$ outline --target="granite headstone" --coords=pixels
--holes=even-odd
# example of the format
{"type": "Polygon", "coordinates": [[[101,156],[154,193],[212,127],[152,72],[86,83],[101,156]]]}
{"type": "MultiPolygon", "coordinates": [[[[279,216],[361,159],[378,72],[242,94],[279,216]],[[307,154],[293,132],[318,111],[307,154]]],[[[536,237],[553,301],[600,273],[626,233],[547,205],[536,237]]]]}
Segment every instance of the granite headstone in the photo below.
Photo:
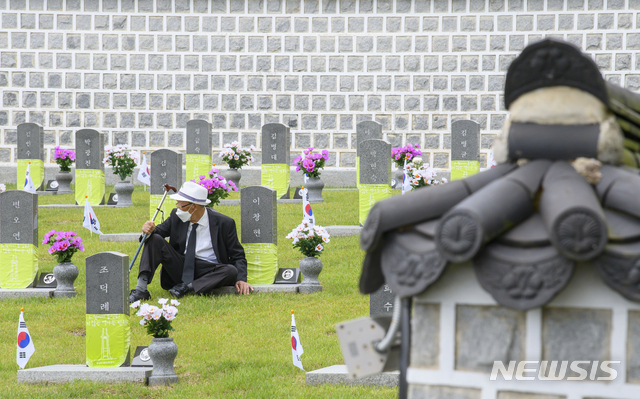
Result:
{"type": "Polygon", "coordinates": [[[364,225],[369,212],[375,203],[390,196],[391,190],[391,145],[386,141],[374,139],[361,142],[359,146],[359,152],[363,155],[360,157],[359,170],[359,182],[358,186],[359,194],[359,224],[364,225]]]}
{"type": "Polygon", "coordinates": [[[104,135],[93,129],[82,129],[76,132],[76,160],[75,183],[75,199],[78,204],[83,205],[87,196],[91,205],[95,205],[102,204],[104,200],[105,188],[104,166],[103,161],[105,156],[104,149],[104,135]]]}
{"type": "Polygon", "coordinates": [[[388,285],[384,285],[379,289],[370,295],[369,301],[370,309],[370,317],[383,316],[391,316],[394,310],[394,306],[395,296],[391,290],[388,285]]]}
{"type": "Polygon", "coordinates": [[[248,283],[253,284],[273,284],[278,269],[277,248],[277,207],[276,190],[262,186],[250,186],[241,189],[241,240],[244,248],[247,261],[248,283]]]}
{"type": "Polygon", "coordinates": [[[0,288],[25,288],[32,284],[38,272],[37,248],[38,244],[38,195],[21,190],[11,190],[0,193],[0,288]]]}
{"type": "MultiPolygon", "coordinates": [[[[150,168],[150,215],[151,217],[159,205],[165,190],[164,184],[168,184],[179,189],[182,185],[182,154],[176,152],[168,149],[161,149],[151,153],[150,168]]],[[[171,211],[174,207],[175,203],[167,198],[163,204],[161,211],[162,220],[168,218],[171,211]]]]}
{"type": "Polygon", "coordinates": [[[383,140],[382,125],[375,121],[364,121],[356,124],[356,159],[357,185],[361,184],[360,183],[360,176],[359,169],[361,153],[359,149],[360,144],[364,141],[376,139],[377,140],[383,140]]]}
{"type": "Polygon", "coordinates": [[[478,173],[480,169],[479,160],[479,153],[480,131],[478,123],[470,120],[459,120],[452,123],[451,146],[451,180],[458,180],[472,175],[478,173]]]}
{"type": "Polygon", "coordinates": [[[18,172],[18,176],[17,180],[19,185],[24,182],[26,168],[29,161],[32,161],[31,168],[31,174],[34,185],[37,191],[44,191],[44,163],[45,159],[44,142],[44,132],[43,127],[35,123],[22,123],[17,126],[17,148],[18,172]]]}
{"type": "Polygon", "coordinates": [[[212,169],[212,134],[211,136],[212,125],[208,122],[204,120],[189,120],[186,126],[186,180],[197,179],[200,175],[205,175],[212,169]]]}
{"type": "Polygon", "coordinates": [[[91,367],[116,367],[129,365],[130,338],[129,333],[129,307],[128,296],[129,292],[128,255],[115,252],[102,252],[86,258],[86,307],[87,319],[86,338],[87,364],[91,367]]]}
{"type": "Polygon", "coordinates": [[[276,189],[278,193],[278,197],[288,199],[289,197],[290,171],[289,167],[291,163],[290,158],[290,151],[291,141],[290,128],[284,124],[276,123],[270,123],[262,126],[261,144],[262,158],[261,184],[276,189]],[[269,173],[269,178],[264,175],[269,173]]]}

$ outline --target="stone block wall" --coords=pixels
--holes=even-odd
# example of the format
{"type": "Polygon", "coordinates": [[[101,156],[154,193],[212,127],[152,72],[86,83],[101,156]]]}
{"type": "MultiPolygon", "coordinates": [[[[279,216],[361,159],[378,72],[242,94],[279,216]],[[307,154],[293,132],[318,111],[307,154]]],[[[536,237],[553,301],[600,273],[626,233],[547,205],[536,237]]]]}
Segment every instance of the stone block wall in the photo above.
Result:
{"type": "Polygon", "coordinates": [[[185,123],[191,119],[205,119],[213,124],[214,153],[226,142],[238,139],[243,144],[260,146],[259,128],[265,123],[280,122],[292,126],[292,149],[298,152],[309,145],[330,150],[329,169],[355,167],[355,124],[372,118],[382,123],[386,139],[396,146],[407,142],[420,143],[425,150],[425,158],[438,168],[449,169],[451,121],[472,118],[481,125],[482,163],[506,117],[502,97],[505,73],[511,61],[527,44],[547,36],[559,37],[576,44],[593,56],[607,78],[635,90],[640,87],[640,32],[640,0],[118,0],[0,0],[0,166],[15,164],[16,126],[25,121],[45,126],[46,148],[74,146],[74,131],[87,126],[108,134],[109,144],[127,144],[146,152],[165,147],[185,151],[185,123]]]}

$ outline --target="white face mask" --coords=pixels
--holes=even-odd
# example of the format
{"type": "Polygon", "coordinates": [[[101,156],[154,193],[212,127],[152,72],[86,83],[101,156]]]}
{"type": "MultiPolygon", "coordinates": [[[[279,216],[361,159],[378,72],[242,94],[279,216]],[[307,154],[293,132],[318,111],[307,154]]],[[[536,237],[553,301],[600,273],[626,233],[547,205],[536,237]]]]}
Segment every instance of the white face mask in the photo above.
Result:
{"type": "MultiPolygon", "coordinates": [[[[182,210],[183,209],[177,209],[176,214],[182,222],[186,222],[190,221],[191,217],[192,214],[190,212],[182,210]]],[[[188,208],[191,209],[191,206],[188,208]]]]}

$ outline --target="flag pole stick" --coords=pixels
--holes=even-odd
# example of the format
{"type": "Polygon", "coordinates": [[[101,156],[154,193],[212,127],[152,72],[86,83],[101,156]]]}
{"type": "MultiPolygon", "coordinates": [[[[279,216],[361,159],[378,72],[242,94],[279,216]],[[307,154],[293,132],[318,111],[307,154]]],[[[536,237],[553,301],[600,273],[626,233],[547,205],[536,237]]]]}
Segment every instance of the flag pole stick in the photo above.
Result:
{"type": "MultiPolygon", "coordinates": [[[[152,217],[152,221],[154,221],[162,206],[169,191],[170,190],[177,192],[176,188],[168,184],[164,184],[165,191],[161,200],[152,217]]],[[[145,242],[149,235],[145,233],[143,236],[139,246],[130,264],[129,268],[129,272],[131,271],[136,260],[145,242]]]]}

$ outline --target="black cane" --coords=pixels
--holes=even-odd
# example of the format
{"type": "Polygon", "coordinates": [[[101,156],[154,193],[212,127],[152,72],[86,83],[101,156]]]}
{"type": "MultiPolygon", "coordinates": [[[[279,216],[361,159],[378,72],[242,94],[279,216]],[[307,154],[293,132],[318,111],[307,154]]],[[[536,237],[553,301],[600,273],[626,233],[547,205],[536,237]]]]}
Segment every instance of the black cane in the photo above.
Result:
{"type": "MultiPolygon", "coordinates": [[[[165,191],[161,200],[152,217],[152,221],[154,221],[164,202],[169,190],[174,190],[172,191],[177,192],[176,188],[168,184],[164,184],[165,191]]],[[[147,238],[148,238],[148,234],[145,233],[143,236],[139,246],[137,250],[129,267],[129,272],[131,271],[136,260],[147,238]]]]}

